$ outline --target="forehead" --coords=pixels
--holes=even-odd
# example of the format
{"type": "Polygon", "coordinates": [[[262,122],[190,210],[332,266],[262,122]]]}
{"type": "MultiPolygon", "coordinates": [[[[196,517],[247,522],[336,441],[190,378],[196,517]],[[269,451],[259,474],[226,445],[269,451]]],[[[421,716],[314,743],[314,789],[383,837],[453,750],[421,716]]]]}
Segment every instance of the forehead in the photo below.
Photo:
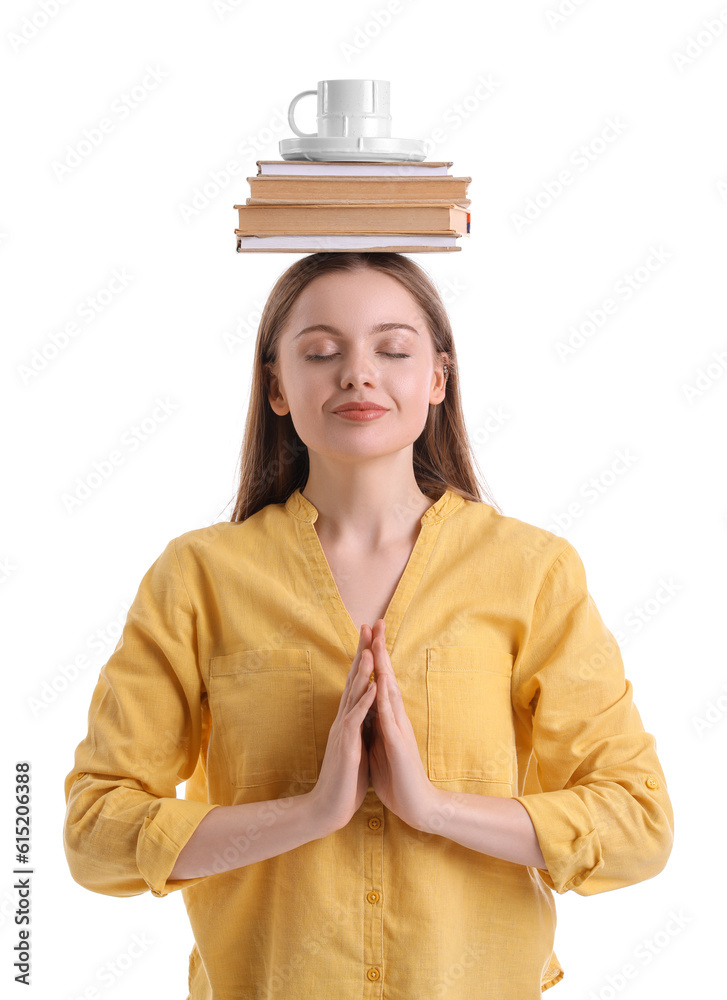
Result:
{"type": "Polygon", "coordinates": [[[332,273],[317,277],[299,294],[291,311],[289,323],[303,325],[313,321],[327,322],[333,325],[385,322],[400,320],[414,325],[421,324],[424,318],[418,303],[411,293],[395,278],[369,268],[361,271],[332,273]]]}

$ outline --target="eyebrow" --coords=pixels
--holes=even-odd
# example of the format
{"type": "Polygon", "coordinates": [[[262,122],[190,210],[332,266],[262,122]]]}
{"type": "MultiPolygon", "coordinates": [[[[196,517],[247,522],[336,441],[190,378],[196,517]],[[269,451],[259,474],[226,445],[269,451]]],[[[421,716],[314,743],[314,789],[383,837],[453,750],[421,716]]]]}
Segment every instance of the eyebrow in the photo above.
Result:
{"type": "MultiPolygon", "coordinates": [[[[404,323],[392,322],[378,323],[370,330],[370,335],[396,329],[409,330],[418,336],[419,332],[414,327],[404,323]]],[[[294,340],[303,335],[315,331],[321,331],[326,332],[334,336],[343,336],[342,332],[331,326],[326,324],[314,324],[303,329],[293,338],[294,340]]]]}

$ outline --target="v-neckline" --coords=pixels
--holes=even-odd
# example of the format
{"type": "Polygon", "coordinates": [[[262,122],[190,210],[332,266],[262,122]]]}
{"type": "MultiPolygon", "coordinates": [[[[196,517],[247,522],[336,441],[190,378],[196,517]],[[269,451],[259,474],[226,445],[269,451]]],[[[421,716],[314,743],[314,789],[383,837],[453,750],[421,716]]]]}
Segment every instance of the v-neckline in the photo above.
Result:
{"type": "MultiPolygon", "coordinates": [[[[284,507],[297,519],[300,544],[304,551],[320,598],[334,626],[348,658],[352,661],[356,654],[359,640],[359,633],[344,603],[314,525],[319,511],[297,488],[287,501],[284,507]]],[[[401,622],[418,586],[436,541],[443,520],[465,501],[462,497],[447,489],[421,516],[421,527],[408,560],[384,615],[387,650],[391,656],[401,622]]]]}

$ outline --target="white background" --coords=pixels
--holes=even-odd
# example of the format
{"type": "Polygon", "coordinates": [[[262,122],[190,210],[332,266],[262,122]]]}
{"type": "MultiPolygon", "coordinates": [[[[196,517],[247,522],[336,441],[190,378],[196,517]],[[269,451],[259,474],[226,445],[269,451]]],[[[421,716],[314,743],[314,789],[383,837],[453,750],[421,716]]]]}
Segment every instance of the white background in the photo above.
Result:
{"type": "MultiPolygon", "coordinates": [[[[63,782],[84,732],[91,694],[143,574],[173,536],[230,517],[259,313],[276,279],[299,254],[236,254],[233,230],[258,159],[278,159],[290,98],[326,78],[390,79],[394,137],[431,139],[428,160],[453,160],[452,174],[471,177],[472,229],[459,254],[414,254],[445,296],[455,333],[466,417],[480,468],[505,513],[566,536],[582,556],[595,604],[618,639],[645,728],[655,735],[675,812],[675,848],[664,872],[646,883],[591,897],[559,895],[555,949],[567,973],[555,987],[557,1000],[701,996],[722,980],[724,785],[715,763],[725,755],[727,680],[723,635],[726,508],[724,462],[727,331],[725,324],[727,157],[723,126],[727,71],[727,7],[676,0],[586,0],[551,4],[427,0],[366,3],[107,2],[47,0],[45,17],[40,3],[5,3],[2,12],[2,190],[0,260],[3,277],[3,526],[1,546],[4,673],[8,681],[0,841],[0,974],[16,996],[69,998],[185,997],[192,938],[181,896],[116,898],[88,892],[71,880],[62,847],[63,782]],[[33,762],[33,986],[13,984],[12,771],[17,758],[33,762]],[[151,415],[158,396],[174,409],[91,495],[69,511],[66,500],[135,425],[151,415]],[[109,987],[98,976],[123,960],[136,933],[151,944],[109,987]],[[114,127],[70,169],[61,166],[105,117],[114,127]],[[565,360],[557,349],[582,325],[587,335],[565,360]],[[599,325],[586,321],[610,297],[618,308],[599,325]],[[559,193],[545,194],[563,169],[573,178],[559,193]],[[106,293],[115,270],[127,276],[118,294],[106,293]],[[593,477],[601,490],[594,501],[583,492],[593,477]],[[587,170],[578,167],[581,146],[590,151],[587,170]],[[494,431],[490,416],[499,408],[506,417],[494,431]],[[519,226],[531,198],[535,217],[519,226]],[[686,922],[676,933],[672,910],[686,922]]],[[[314,100],[299,105],[299,127],[314,130],[314,100]]]]}

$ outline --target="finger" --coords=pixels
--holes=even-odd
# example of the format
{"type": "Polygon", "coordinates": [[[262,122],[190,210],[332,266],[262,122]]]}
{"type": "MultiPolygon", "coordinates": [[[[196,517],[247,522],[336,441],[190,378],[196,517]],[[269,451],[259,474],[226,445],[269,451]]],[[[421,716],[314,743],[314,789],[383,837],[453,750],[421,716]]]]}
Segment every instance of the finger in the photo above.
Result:
{"type": "Polygon", "coordinates": [[[384,641],[381,641],[376,651],[381,674],[385,674],[387,681],[387,690],[392,701],[400,691],[396,677],[390,657],[384,641]]]}
{"type": "Polygon", "coordinates": [[[371,643],[371,630],[369,626],[364,624],[361,629],[360,638],[360,643],[359,647],[362,653],[366,649],[370,649],[371,643]]]}
{"type": "Polygon", "coordinates": [[[401,691],[392,672],[386,674],[386,698],[391,710],[391,714],[399,730],[403,730],[409,720],[405,708],[401,691]]]}
{"type": "Polygon", "coordinates": [[[383,718],[385,710],[385,705],[386,699],[385,688],[386,682],[383,676],[377,679],[377,685],[376,712],[373,721],[373,727],[375,738],[384,750],[386,742],[386,736],[389,730],[385,730],[383,718]]]}
{"type": "Polygon", "coordinates": [[[353,682],[360,664],[360,656],[365,646],[363,634],[360,634],[357,649],[348,674],[346,683],[349,687],[353,682]]]}
{"type": "Polygon", "coordinates": [[[363,643],[363,648],[368,648],[370,645],[372,633],[371,627],[364,623],[361,627],[360,636],[363,643]]]}
{"type": "Polygon", "coordinates": [[[359,735],[368,711],[376,695],[376,684],[372,682],[364,692],[356,704],[352,706],[347,713],[344,721],[349,720],[352,727],[355,727],[359,735]]]}
{"type": "Polygon", "coordinates": [[[386,702],[386,676],[382,674],[377,677],[377,696],[375,709],[374,728],[377,736],[380,741],[384,742],[384,732],[382,718],[386,702]]]}
{"type": "Polygon", "coordinates": [[[399,689],[388,649],[386,647],[386,641],[381,635],[377,644],[374,648],[381,672],[386,674],[391,681],[391,689],[392,693],[399,689]]]}
{"type": "Polygon", "coordinates": [[[388,652],[386,648],[385,639],[381,636],[376,639],[372,645],[372,650],[374,658],[376,677],[385,675],[395,681],[393,669],[388,652]]]}
{"type": "Polygon", "coordinates": [[[376,673],[373,653],[371,649],[365,649],[362,654],[362,658],[360,678],[362,685],[366,686],[371,682],[376,680],[376,673]]]}
{"type": "Polygon", "coordinates": [[[361,667],[361,656],[364,646],[364,637],[360,634],[357,650],[347,677],[341,697],[336,719],[340,719],[341,715],[350,707],[352,692],[355,680],[361,667]]]}
{"type": "Polygon", "coordinates": [[[375,682],[369,682],[362,694],[357,704],[360,706],[365,705],[365,713],[367,713],[376,696],[377,686],[375,682]]]}
{"type": "Polygon", "coordinates": [[[358,701],[368,685],[369,676],[372,672],[370,662],[371,653],[370,650],[362,649],[359,655],[359,661],[357,670],[353,677],[347,700],[347,704],[349,708],[358,701]]]}
{"type": "Polygon", "coordinates": [[[385,739],[389,744],[394,744],[401,739],[402,727],[398,714],[396,706],[392,700],[391,695],[391,684],[389,674],[384,679],[383,684],[384,690],[382,699],[381,724],[385,739]]]}
{"type": "Polygon", "coordinates": [[[371,675],[374,676],[374,666],[373,662],[374,656],[374,645],[375,637],[373,629],[369,625],[365,625],[361,627],[366,630],[366,640],[365,647],[369,652],[371,659],[371,675]]]}
{"type": "Polygon", "coordinates": [[[352,665],[346,678],[346,680],[342,694],[341,700],[341,704],[345,705],[347,701],[349,693],[352,687],[359,665],[358,652],[352,663],[352,665]]]}

